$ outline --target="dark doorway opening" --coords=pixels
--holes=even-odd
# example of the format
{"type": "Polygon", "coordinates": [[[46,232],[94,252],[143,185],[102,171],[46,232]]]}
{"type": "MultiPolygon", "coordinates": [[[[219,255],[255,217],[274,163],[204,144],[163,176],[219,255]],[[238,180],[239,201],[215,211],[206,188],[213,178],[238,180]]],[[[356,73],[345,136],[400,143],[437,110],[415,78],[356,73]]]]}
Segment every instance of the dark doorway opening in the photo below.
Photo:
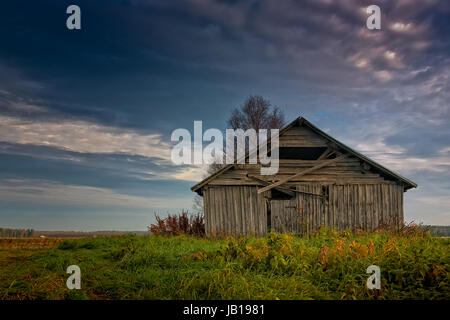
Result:
{"type": "Polygon", "coordinates": [[[327,148],[325,147],[279,147],[279,158],[283,159],[296,160],[294,159],[303,160],[315,160],[323,154],[327,148]]]}
{"type": "Polygon", "coordinates": [[[271,190],[271,200],[290,200],[294,197],[275,188],[271,190]]]}

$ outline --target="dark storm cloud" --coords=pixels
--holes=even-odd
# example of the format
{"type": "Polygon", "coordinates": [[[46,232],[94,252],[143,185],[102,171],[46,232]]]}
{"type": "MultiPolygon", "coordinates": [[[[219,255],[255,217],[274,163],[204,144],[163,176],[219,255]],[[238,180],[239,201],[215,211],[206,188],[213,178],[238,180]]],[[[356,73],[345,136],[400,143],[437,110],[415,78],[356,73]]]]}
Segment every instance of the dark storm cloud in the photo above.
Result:
{"type": "MultiPolygon", "coordinates": [[[[369,31],[365,26],[367,15],[365,9],[372,1],[347,0],[215,1],[198,0],[174,1],[75,1],[82,9],[82,30],[70,31],[65,28],[65,8],[74,1],[56,1],[11,2],[3,5],[0,15],[0,132],[0,159],[4,165],[2,178],[23,181],[23,190],[35,190],[40,181],[53,181],[76,193],[75,185],[87,188],[113,189],[117,193],[137,196],[168,195],[172,192],[183,197],[189,194],[188,182],[172,179],[187,169],[172,166],[168,163],[169,135],[176,127],[191,129],[193,120],[204,120],[204,127],[223,128],[230,111],[251,94],[262,94],[285,111],[287,120],[303,115],[337,138],[419,183],[417,209],[434,202],[434,221],[450,223],[448,211],[442,209],[450,190],[444,178],[449,175],[450,103],[450,36],[450,4],[446,1],[378,1],[382,11],[382,30],[369,31]],[[438,197],[431,197],[431,185],[442,187],[438,197]]],[[[50,183],[42,192],[46,194],[57,188],[50,183]]]]}
{"type": "MultiPolygon", "coordinates": [[[[400,1],[395,5],[387,1],[383,3],[383,31],[371,32],[365,28],[366,13],[362,11],[370,1],[345,1],[337,3],[325,1],[241,1],[237,2],[205,1],[156,2],[152,1],[134,1],[126,4],[119,2],[112,4],[80,2],[86,20],[79,35],[56,26],[55,16],[59,10],[49,5],[49,10],[39,10],[42,14],[29,17],[37,29],[39,42],[27,43],[27,60],[15,49],[6,50],[9,60],[20,61],[32,77],[37,74],[51,89],[48,107],[78,116],[85,115],[122,126],[163,127],[177,121],[168,110],[191,110],[192,114],[198,116],[211,109],[222,107],[221,99],[230,93],[240,93],[234,83],[244,83],[244,91],[256,88],[272,88],[276,93],[286,89],[304,93],[326,94],[359,100],[368,96],[381,96],[396,83],[404,81],[407,73],[413,69],[441,63],[444,56],[439,57],[433,50],[447,46],[440,33],[442,18],[436,17],[437,28],[433,28],[436,12],[449,12],[445,4],[429,1],[411,4],[400,1]],[[151,125],[141,119],[150,119],[155,112],[159,113],[151,125]],[[46,18],[54,22],[41,25],[39,21],[46,18]],[[395,23],[403,24],[405,30],[393,28],[395,23]],[[387,51],[395,55],[391,61],[386,55],[387,51]],[[54,43],[51,53],[45,49],[54,43]],[[354,68],[359,62],[362,68],[354,68]]],[[[9,32],[4,37],[18,41],[17,33],[9,32]]],[[[23,34],[21,41],[30,40],[23,34]]]]}

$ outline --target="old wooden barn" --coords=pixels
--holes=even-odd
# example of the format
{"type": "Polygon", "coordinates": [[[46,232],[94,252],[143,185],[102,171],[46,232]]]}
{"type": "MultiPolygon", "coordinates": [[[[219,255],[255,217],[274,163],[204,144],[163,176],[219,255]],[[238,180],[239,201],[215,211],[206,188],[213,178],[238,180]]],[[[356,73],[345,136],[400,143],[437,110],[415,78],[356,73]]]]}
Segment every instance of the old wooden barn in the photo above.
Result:
{"type": "Polygon", "coordinates": [[[278,232],[308,233],[322,226],[333,227],[338,230],[351,229],[360,229],[372,231],[381,226],[400,227],[403,223],[403,193],[411,188],[418,187],[415,183],[384,167],[333,138],[303,118],[298,118],[279,132],[279,154],[280,162],[278,174],[270,176],[260,174],[260,164],[230,164],[192,187],[192,190],[203,196],[206,231],[210,235],[219,233],[248,235],[253,234],[264,235],[270,230],[278,232]]]}

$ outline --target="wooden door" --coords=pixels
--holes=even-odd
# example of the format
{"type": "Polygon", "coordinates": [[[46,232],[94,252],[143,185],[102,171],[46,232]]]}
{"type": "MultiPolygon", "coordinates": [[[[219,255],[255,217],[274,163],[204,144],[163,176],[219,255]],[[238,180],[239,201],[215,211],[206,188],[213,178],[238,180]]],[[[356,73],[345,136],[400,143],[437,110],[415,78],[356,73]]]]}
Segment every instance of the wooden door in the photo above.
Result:
{"type": "Polygon", "coordinates": [[[270,216],[270,227],[274,232],[287,233],[295,233],[306,234],[317,229],[322,225],[326,225],[325,216],[325,211],[327,207],[326,202],[326,195],[321,185],[309,184],[307,185],[297,185],[296,189],[305,193],[296,192],[295,198],[281,200],[275,199],[271,199],[268,213],[270,216]]]}

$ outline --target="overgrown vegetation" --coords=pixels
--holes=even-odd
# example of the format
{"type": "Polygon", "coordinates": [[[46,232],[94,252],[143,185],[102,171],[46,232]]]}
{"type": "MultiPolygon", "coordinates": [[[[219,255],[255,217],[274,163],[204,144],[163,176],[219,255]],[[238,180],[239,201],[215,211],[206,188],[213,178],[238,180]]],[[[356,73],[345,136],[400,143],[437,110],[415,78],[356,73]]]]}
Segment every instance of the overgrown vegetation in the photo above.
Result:
{"type": "Polygon", "coordinates": [[[155,235],[173,236],[184,235],[188,235],[198,237],[205,237],[205,227],[203,215],[199,214],[195,214],[188,216],[188,213],[183,211],[180,215],[168,215],[167,218],[161,218],[155,214],[156,224],[152,224],[148,229],[155,235]]]}
{"type": "Polygon", "coordinates": [[[307,239],[284,234],[271,234],[265,238],[249,237],[214,239],[180,236],[172,237],[160,236],[140,237],[134,236],[106,237],[66,240],[62,241],[57,248],[37,250],[0,250],[0,298],[5,299],[214,299],[450,299],[449,239],[432,238],[429,233],[409,228],[401,234],[389,232],[367,233],[336,232],[324,229],[307,239]],[[65,289],[66,267],[72,264],[79,265],[82,271],[82,290],[65,289]],[[366,289],[367,267],[374,264],[381,268],[382,290],[370,290],[366,289]]]}

